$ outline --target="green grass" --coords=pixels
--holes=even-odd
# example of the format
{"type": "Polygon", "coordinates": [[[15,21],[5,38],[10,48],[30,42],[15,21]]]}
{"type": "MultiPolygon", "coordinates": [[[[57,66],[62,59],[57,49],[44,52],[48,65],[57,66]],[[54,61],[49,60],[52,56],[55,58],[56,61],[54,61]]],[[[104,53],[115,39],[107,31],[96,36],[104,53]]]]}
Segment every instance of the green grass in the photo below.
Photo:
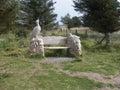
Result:
{"type": "Polygon", "coordinates": [[[45,52],[45,56],[48,57],[67,57],[68,55],[67,50],[58,49],[54,50],[52,50],[46,49],[45,52]]]}
{"type": "Polygon", "coordinates": [[[23,58],[11,57],[5,57],[1,56],[2,58],[0,60],[0,70],[1,68],[0,75],[0,90],[89,90],[95,90],[97,88],[103,87],[103,84],[99,82],[96,82],[92,80],[90,80],[85,77],[72,77],[68,75],[61,72],[58,72],[51,64],[43,63],[42,64],[41,60],[36,60],[23,58]]]}
{"type": "MultiPolygon", "coordinates": [[[[118,71],[120,70],[120,46],[119,47],[118,44],[120,45],[120,42],[119,40],[115,40],[116,43],[117,41],[117,44],[112,44],[111,47],[105,48],[104,46],[100,45],[95,45],[95,43],[93,39],[85,39],[87,40],[83,40],[82,43],[83,56],[82,57],[78,57],[74,60],[76,61],[62,63],[61,66],[64,68],[62,69],[75,71],[86,72],[93,72],[107,74],[113,74],[118,71]]],[[[114,43],[114,41],[112,42],[114,43]]]]}
{"type": "Polygon", "coordinates": [[[47,75],[39,75],[39,73],[36,73],[34,77],[31,79],[34,80],[34,83],[38,83],[39,84],[35,86],[38,87],[35,89],[39,89],[39,86],[43,86],[40,88],[44,88],[46,90],[89,90],[87,89],[95,90],[93,89],[102,87],[102,83],[97,83],[86,78],[71,77],[65,74],[61,73],[57,74],[57,73],[53,71],[49,71],[47,75]]]}
{"type": "Polygon", "coordinates": [[[110,53],[112,54],[107,53],[103,52],[105,53],[95,53],[91,52],[93,53],[83,53],[85,54],[84,56],[80,58],[75,60],[75,61],[70,62],[66,62],[62,64],[62,67],[66,70],[78,71],[83,72],[93,72],[107,74],[113,74],[119,70],[120,70],[120,58],[119,53],[113,53],[115,54],[110,53]]]}
{"type": "MultiPolygon", "coordinates": [[[[86,77],[79,77],[71,76],[62,72],[58,71],[58,70],[54,65],[43,62],[41,58],[41,56],[37,55],[30,56],[28,50],[29,43],[29,39],[27,38],[16,38],[13,34],[9,34],[7,35],[0,35],[0,38],[5,40],[1,41],[0,42],[0,90],[97,90],[97,89],[105,86],[105,84],[91,80],[86,77]]],[[[120,42],[118,35],[115,34],[113,40],[112,38],[112,43],[111,47],[107,48],[104,48],[103,45],[96,45],[96,41],[94,41],[102,36],[100,34],[98,37],[96,33],[94,33],[94,36],[90,30],[89,34],[89,38],[87,39],[82,36],[81,37],[82,48],[83,52],[83,56],[79,57],[77,57],[75,61],[69,62],[65,62],[60,64],[60,68],[66,70],[70,70],[74,72],[78,71],[81,72],[93,72],[105,74],[107,75],[112,74],[120,70],[120,42]]],[[[63,54],[63,56],[66,55],[65,51],[61,52],[62,53],[57,53],[57,51],[51,52],[54,55],[59,56],[63,54]]],[[[58,34],[64,36],[65,33],[62,32],[58,34]]],[[[80,33],[77,34],[80,35],[84,34],[84,32],[80,33]]],[[[108,85],[111,86],[117,87],[119,86],[112,85],[108,85]]],[[[48,32],[51,36],[53,34],[49,32],[48,32]]],[[[48,55],[50,55],[49,52],[48,55]]]]}

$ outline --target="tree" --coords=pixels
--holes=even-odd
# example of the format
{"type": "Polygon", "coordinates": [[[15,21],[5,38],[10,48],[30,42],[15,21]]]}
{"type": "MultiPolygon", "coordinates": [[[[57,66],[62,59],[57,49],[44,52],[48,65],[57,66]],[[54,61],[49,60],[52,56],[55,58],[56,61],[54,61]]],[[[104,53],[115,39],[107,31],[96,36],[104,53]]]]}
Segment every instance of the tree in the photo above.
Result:
{"type": "Polygon", "coordinates": [[[79,17],[75,16],[71,18],[69,14],[70,13],[67,14],[63,17],[61,17],[61,21],[62,23],[67,25],[69,29],[70,28],[75,27],[79,27],[81,24],[81,19],[80,21],[79,17]]]}
{"type": "Polygon", "coordinates": [[[93,28],[93,30],[97,31],[104,34],[105,36],[100,42],[101,44],[103,40],[106,40],[106,46],[108,46],[110,42],[110,33],[112,33],[120,29],[117,28],[120,26],[120,3],[116,0],[74,0],[73,3],[74,1],[74,6],[75,10],[79,12],[84,13],[83,18],[82,16],[85,25],[86,25],[93,28]]]}
{"type": "Polygon", "coordinates": [[[16,17],[19,9],[18,8],[18,1],[14,0],[2,0],[4,1],[0,1],[0,23],[1,21],[0,25],[5,27],[0,30],[0,34],[3,33],[5,33],[11,30],[13,25],[15,24],[16,17]]]}
{"type": "Polygon", "coordinates": [[[75,16],[73,18],[72,16],[73,27],[78,27],[82,25],[82,23],[79,17],[75,16]]]}
{"type": "Polygon", "coordinates": [[[72,23],[71,18],[69,13],[68,13],[63,17],[61,17],[61,22],[66,25],[67,25],[68,28],[71,28],[72,27],[72,23]]]}
{"type": "Polygon", "coordinates": [[[64,24],[68,24],[68,22],[71,18],[69,13],[68,13],[63,17],[61,17],[61,22],[64,24]]]}
{"type": "Polygon", "coordinates": [[[54,0],[31,0],[27,1],[25,0],[23,1],[25,5],[24,9],[23,7],[23,11],[24,11],[29,14],[28,15],[29,24],[32,25],[33,24],[35,20],[39,18],[40,19],[40,23],[42,27],[42,28],[47,29],[53,26],[55,24],[56,16],[58,15],[53,13],[54,9],[53,5],[56,3],[52,1],[54,0]]]}

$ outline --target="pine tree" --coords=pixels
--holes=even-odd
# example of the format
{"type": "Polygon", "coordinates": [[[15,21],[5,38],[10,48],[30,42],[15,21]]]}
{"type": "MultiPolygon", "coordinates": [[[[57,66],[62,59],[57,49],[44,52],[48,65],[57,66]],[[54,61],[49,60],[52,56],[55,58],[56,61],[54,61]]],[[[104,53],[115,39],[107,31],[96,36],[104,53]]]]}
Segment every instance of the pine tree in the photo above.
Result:
{"type": "Polygon", "coordinates": [[[75,16],[71,18],[72,17],[68,14],[70,13],[67,14],[63,17],[61,17],[61,22],[66,25],[67,25],[68,28],[77,27],[79,27],[81,25],[81,21],[79,17],[75,16]]]}
{"type": "Polygon", "coordinates": [[[0,33],[6,33],[12,30],[12,27],[15,23],[16,17],[19,9],[18,8],[18,1],[14,0],[2,0],[4,1],[0,1],[0,25],[4,27],[0,29],[0,33]]]}
{"type": "Polygon", "coordinates": [[[79,17],[75,16],[73,18],[72,16],[73,27],[79,27],[83,24],[82,23],[79,17]]]}
{"type": "Polygon", "coordinates": [[[26,6],[24,9],[24,11],[28,13],[28,18],[30,26],[31,24],[32,26],[34,22],[38,17],[40,21],[40,23],[43,29],[47,29],[51,27],[55,24],[55,19],[56,21],[57,14],[54,14],[54,9],[53,5],[56,3],[52,1],[54,0],[30,0],[28,1],[24,1],[24,2],[26,6]]]}
{"type": "Polygon", "coordinates": [[[74,6],[75,10],[84,14],[82,18],[83,18],[84,24],[86,24],[88,26],[93,28],[93,30],[97,31],[104,34],[106,36],[99,42],[101,43],[105,38],[106,42],[106,46],[108,46],[110,42],[110,33],[112,33],[120,29],[118,28],[120,25],[120,3],[116,0],[74,0],[73,3],[74,1],[74,6]]]}

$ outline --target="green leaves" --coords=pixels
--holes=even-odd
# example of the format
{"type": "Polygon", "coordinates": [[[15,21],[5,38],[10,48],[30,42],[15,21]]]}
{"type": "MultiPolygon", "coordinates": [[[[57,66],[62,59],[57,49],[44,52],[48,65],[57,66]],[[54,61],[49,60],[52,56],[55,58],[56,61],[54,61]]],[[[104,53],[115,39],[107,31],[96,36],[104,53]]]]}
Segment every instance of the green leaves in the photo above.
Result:
{"type": "Polygon", "coordinates": [[[61,17],[61,21],[62,23],[67,25],[69,27],[67,28],[78,27],[82,24],[80,18],[75,16],[71,18],[69,14],[68,14],[63,17],[61,17]]]}
{"type": "Polygon", "coordinates": [[[110,33],[112,33],[119,30],[120,22],[120,3],[116,0],[80,0],[82,1],[78,0],[74,0],[73,3],[74,1],[74,6],[76,11],[83,12],[84,12],[84,14],[82,18],[83,18],[84,25],[87,26],[94,28],[92,29],[98,32],[103,33],[105,35],[106,43],[106,47],[109,44],[110,40],[110,33]]]}
{"type": "Polygon", "coordinates": [[[120,12],[119,14],[120,8],[119,9],[120,5],[118,1],[116,0],[80,0],[82,1],[78,0],[74,0],[74,4],[75,10],[80,12],[84,12],[84,16],[82,17],[85,25],[92,27],[97,31],[103,33],[109,33],[109,32],[111,33],[117,30],[114,29],[120,25],[119,19],[120,21],[119,15],[120,17],[120,12]]]}
{"type": "Polygon", "coordinates": [[[23,10],[28,13],[28,20],[30,25],[34,23],[33,21],[35,21],[38,17],[40,19],[40,23],[42,28],[45,29],[51,28],[49,27],[52,26],[55,24],[56,17],[57,15],[53,13],[54,7],[53,8],[54,2],[51,0],[31,0],[28,2],[24,2],[26,3],[26,7],[24,8],[27,8],[23,10]]]}
{"type": "MultiPolygon", "coordinates": [[[[19,8],[18,5],[18,1],[14,0],[6,0],[2,2],[1,1],[0,14],[0,19],[1,17],[0,21],[2,22],[3,25],[4,23],[5,28],[4,26],[5,29],[0,31],[0,33],[7,32],[10,30],[11,30],[12,26],[13,26],[16,19],[17,14],[19,9],[17,8],[19,8]]],[[[0,24],[1,24],[2,23],[0,23],[0,24]]]]}

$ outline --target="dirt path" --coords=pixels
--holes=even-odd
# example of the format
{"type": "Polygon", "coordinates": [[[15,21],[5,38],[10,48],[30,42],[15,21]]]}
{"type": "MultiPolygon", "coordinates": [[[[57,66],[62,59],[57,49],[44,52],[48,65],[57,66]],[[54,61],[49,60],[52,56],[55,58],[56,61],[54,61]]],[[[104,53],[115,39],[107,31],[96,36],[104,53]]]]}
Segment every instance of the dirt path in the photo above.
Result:
{"type": "Polygon", "coordinates": [[[117,88],[112,88],[112,89],[108,86],[106,86],[98,90],[120,90],[120,71],[116,73],[113,75],[107,75],[109,76],[102,74],[91,72],[75,72],[68,70],[58,69],[58,71],[66,74],[73,77],[77,76],[78,77],[87,77],[88,79],[96,81],[101,82],[107,85],[111,85],[119,87],[117,88]]]}
{"type": "Polygon", "coordinates": [[[120,90],[120,71],[117,72],[113,75],[106,75],[98,73],[90,72],[75,72],[68,70],[63,70],[61,66],[60,67],[60,62],[69,61],[71,61],[75,59],[73,58],[47,58],[43,61],[45,62],[52,63],[53,64],[56,69],[57,67],[57,72],[61,72],[73,77],[75,76],[82,77],[87,77],[89,79],[96,81],[101,82],[107,85],[111,85],[110,84],[119,87],[117,88],[112,88],[112,89],[108,86],[106,86],[98,90],[120,90]]]}
{"type": "Polygon", "coordinates": [[[92,80],[93,80],[105,83],[106,84],[112,84],[119,85],[120,87],[120,72],[118,72],[114,75],[107,76],[103,74],[96,73],[92,72],[73,72],[68,70],[64,70],[60,69],[59,71],[67,74],[71,76],[85,76],[92,80]]]}

